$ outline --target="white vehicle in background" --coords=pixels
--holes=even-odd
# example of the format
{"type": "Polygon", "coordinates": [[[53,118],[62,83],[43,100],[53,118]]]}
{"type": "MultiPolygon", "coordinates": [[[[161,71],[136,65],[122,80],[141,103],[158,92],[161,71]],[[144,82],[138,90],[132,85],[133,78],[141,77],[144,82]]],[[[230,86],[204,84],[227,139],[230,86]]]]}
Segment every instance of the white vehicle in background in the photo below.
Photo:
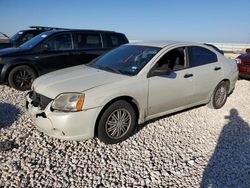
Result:
{"type": "Polygon", "coordinates": [[[53,72],[40,77],[34,81],[31,91],[27,97],[26,105],[37,128],[48,135],[58,138],[72,140],[90,139],[96,136],[102,141],[106,143],[115,143],[123,141],[130,136],[136,125],[151,119],[192,107],[197,105],[206,104],[215,109],[221,108],[225,104],[228,94],[232,92],[238,77],[238,73],[237,66],[234,60],[227,59],[220,53],[211,47],[202,44],[182,42],[144,42],[124,45],[111,51],[87,65],[73,67],[53,72]]]}

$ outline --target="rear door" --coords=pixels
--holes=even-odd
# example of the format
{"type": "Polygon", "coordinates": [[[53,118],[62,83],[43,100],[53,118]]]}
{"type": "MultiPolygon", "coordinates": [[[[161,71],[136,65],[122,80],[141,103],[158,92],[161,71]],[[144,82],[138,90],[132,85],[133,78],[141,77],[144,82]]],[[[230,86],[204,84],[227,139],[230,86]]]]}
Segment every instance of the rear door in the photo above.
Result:
{"type": "Polygon", "coordinates": [[[219,62],[218,61],[217,55],[213,52],[206,48],[197,46],[189,46],[188,49],[189,58],[189,62],[188,69],[192,72],[194,76],[195,90],[194,94],[192,98],[192,101],[197,102],[201,101],[206,100],[209,94],[210,93],[214,90],[217,84],[222,80],[223,76],[223,72],[221,63],[219,62]]]}
{"type": "Polygon", "coordinates": [[[106,52],[103,47],[103,43],[101,34],[100,33],[82,32],[76,32],[78,33],[73,33],[74,48],[74,52],[71,55],[72,63],[75,65],[84,64],[88,63],[97,57],[101,55],[106,52]]]}
{"type": "Polygon", "coordinates": [[[112,49],[120,46],[121,45],[125,44],[129,42],[126,37],[125,35],[117,33],[105,33],[105,40],[104,42],[106,43],[104,43],[107,50],[111,50],[112,49]]]}

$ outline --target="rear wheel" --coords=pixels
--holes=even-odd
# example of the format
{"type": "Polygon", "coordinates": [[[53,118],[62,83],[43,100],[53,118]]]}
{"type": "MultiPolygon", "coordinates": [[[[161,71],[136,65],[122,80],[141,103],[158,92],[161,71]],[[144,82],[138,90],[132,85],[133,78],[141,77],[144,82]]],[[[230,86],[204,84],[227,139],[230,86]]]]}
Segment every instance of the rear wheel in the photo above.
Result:
{"type": "Polygon", "coordinates": [[[115,102],[108,107],[101,116],[100,120],[98,124],[98,137],[102,142],[110,144],[114,144],[122,141],[129,137],[133,131],[136,123],[136,115],[135,111],[131,105],[127,102],[123,100],[121,100],[115,102]]]}
{"type": "Polygon", "coordinates": [[[29,90],[31,87],[32,83],[37,76],[36,75],[35,71],[31,68],[29,66],[23,65],[24,66],[19,66],[12,69],[9,74],[8,78],[8,82],[10,86],[18,90],[25,91],[25,90],[29,90]]]}
{"type": "Polygon", "coordinates": [[[219,83],[215,89],[215,90],[211,98],[209,103],[208,104],[209,107],[214,109],[218,109],[222,107],[226,102],[228,94],[228,86],[227,82],[226,82],[222,81],[224,82],[219,83]]]}

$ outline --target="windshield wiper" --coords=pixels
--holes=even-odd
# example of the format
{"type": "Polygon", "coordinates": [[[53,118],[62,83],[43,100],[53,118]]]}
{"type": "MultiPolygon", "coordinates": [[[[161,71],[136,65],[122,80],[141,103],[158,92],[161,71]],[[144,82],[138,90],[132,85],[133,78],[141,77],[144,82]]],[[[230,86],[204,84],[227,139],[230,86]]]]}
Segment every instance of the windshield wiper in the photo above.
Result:
{"type": "Polygon", "coordinates": [[[118,74],[122,74],[121,71],[118,70],[111,67],[105,66],[103,66],[97,65],[98,68],[108,71],[118,73],[118,74]]]}
{"type": "Polygon", "coordinates": [[[122,73],[118,70],[111,67],[105,67],[106,70],[109,70],[116,73],[120,74],[122,73]]]}

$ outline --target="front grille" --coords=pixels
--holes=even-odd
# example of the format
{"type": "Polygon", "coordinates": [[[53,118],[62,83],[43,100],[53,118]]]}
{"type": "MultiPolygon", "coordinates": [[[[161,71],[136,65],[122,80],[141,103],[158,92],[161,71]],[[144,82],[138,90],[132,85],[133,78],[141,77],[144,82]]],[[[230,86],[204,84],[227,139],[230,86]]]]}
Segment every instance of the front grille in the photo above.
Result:
{"type": "Polygon", "coordinates": [[[52,100],[53,99],[44,96],[40,94],[35,92],[36,91],[31,91],[29,94],[30,99],[31,97],[32,102],[31,102],[33,106],[38,107],[42,110],[44,110],[47,106],[52,100]]]}

